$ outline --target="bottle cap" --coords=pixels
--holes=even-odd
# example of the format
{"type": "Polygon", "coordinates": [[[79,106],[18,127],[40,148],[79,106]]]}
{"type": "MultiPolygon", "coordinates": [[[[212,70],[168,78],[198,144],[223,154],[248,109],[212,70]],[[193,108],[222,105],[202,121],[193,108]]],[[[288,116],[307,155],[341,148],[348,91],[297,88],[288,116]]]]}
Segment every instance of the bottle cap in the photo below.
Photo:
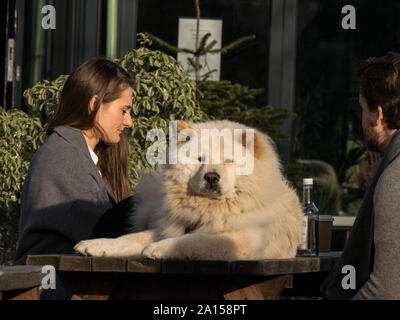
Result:
{"type": "Polygon", "coordinates": [[[313,185],[313,178],[304,178],[303,181],[303,185],[313,185]]]}

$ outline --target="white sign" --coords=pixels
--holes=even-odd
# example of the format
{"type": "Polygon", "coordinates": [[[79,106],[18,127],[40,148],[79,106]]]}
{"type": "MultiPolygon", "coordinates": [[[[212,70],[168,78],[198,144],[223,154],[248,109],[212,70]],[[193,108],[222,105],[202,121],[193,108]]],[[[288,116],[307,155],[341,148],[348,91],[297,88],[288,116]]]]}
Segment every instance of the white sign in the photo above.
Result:
{"type": "MultiPolygon", "coordinates": [[[[197,19],[187,18],[179,18],[178,47],[182,49],[186,49],[195,50],[196,28],[197,19]]],[[[212,19],[200,19],[199,28],[199,45],[202,38],[205,34],[210,33],[211,35],[207,41],[206,46],[211,43],[211,41],[216,40],[216,43],[212,49],[220,49],[222,41],[222,20],[212,19]]],[[[215,53],[213,54],[207,54],[200,57],[200,63],[203,67],[200,71],[200,76],[212,70],[216,69],[217,71],[211,73],[209,78],[207,80],[220,81],[220,77],[221,53],[215,53]]],[[[195,79],[195,70],[190,64],[187,59],[189,57],[194,59],[194,55],[187,53],[178,53],[177,58],[178,62],[181,63],[191,79],[195,79]]]]}

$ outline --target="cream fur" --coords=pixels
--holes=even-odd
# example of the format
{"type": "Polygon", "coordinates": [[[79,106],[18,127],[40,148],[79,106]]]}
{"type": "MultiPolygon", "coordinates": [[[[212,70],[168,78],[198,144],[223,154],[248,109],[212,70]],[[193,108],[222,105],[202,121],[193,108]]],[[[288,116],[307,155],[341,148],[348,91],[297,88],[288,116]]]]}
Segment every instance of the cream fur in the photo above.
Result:
{"type": "MultiPolygon", "coordinates": [[[[278,156],[271,140],[267,135],[255,130],[254,149],[254,171],[248,175],[235,175],[235,158],[232,164],[184,164],[167,165],[145,177],[138,186],[137,195],[139,202],[136,214],[137,233],[130,234],[116,239],[99,239],[82,241],[74,249],[83,254],[97,256],[129,256],[142,254],[147,257],[154,258],[202,259],[221,260],[283,258],[291,258],[295,256],[300,237],[302,211],[297,195],[289,186],[281,174],[278,156]],[[204,175],[209,172],[216,172],[220,175],[219,191],[213,193],[206,190],[207,184],[204,175]],[[185,234],[185,228],[196,223],[198,227],[192,232],[185,234]]],[[[211,121],[203,123],[178,122],[178,128],[184,129],[191,128],[199,134],[201,129],[250,129],[243,125],[228,121],[211,121]]],[[[237,148],[244,148],[238,141],[232,141],[232,145],[237,148]]],[[[192,141],[180,143],[179,148],[192,141]]]]}

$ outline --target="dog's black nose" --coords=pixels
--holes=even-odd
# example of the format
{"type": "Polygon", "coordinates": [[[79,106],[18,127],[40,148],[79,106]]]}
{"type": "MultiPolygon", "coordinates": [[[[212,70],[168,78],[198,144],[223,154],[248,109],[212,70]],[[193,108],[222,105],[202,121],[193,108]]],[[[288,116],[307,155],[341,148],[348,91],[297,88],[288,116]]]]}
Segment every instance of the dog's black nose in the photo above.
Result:
{"type": "Polygon", "coordinates": [[[219,182],[220,178],[219,174],[215,172],[209,172],[204,175],[204,179],[210,184],[211,184],[211,185],[219,182]]]}

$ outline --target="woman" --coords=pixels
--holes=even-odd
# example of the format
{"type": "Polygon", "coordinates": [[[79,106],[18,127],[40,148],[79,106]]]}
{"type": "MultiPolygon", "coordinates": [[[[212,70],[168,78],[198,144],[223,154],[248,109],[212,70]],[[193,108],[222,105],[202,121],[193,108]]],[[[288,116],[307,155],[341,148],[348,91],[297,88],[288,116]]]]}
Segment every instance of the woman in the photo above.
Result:
{"type": "Polygon", "coordinates": [[[132,87],[134,83],[127,72],[118,65],[105,59],[95,58],[85,62],[77,68],[67,80],[61,93],[60,102],[55,113],[48,122],[46,130],[48,138],[32,158],[22,192],[22,198],[18,248],[14,260],[16,264],[25,264],[27,254],[65,254],[74,253],[73,248],[79,241],[90,238],[105,212],[130,195],[128,176],[128,163],[127,140],[123,133],[124,129],[132,127],[130,112],[132,104],[132,87]]]}

